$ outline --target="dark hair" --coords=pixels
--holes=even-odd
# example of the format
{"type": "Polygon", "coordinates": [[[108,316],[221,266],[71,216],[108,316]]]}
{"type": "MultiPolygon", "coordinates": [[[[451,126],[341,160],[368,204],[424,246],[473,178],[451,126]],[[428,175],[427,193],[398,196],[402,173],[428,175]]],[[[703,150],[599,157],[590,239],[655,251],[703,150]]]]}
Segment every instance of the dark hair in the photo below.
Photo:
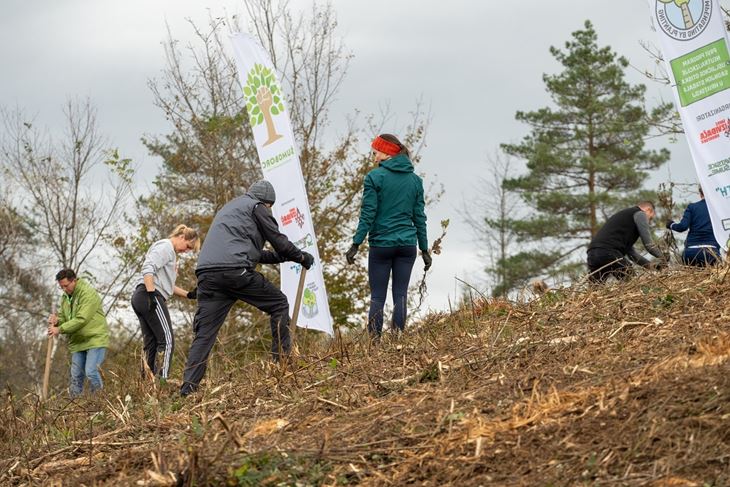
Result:
{"type": "Polygon", "coordinates": [[[76,274],[72,269],[66,268],[61,270],[56,274],[56,281],[59,281],[63,279],[74,280],[77,278],[76,274]]]}
{"type": "Polygon", "coordinates": [[[698,187],[699,191],[699,195],[703,198],[705,197],[704,192],[701,185],[699,186],[698,187]]]}
{"type": "Polygon", "coordinates": [[[387,141],[395,144],[400,147],[400,151],[397,155],[403,154],[410,158],[410,153],[408,149],[403,145],[397,137],[391,134],[380,134],[379,137],[387,141]]]}

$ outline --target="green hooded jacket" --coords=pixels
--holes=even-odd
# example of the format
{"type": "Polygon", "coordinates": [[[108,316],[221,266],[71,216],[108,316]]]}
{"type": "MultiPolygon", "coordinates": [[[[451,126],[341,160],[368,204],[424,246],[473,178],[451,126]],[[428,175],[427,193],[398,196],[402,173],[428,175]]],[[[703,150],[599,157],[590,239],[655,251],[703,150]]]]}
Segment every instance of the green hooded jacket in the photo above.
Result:
{"type": "Polygon", "coordinates": [[[68,339],[70,352],[78,352],[96,348],[106,348],[109,344],[109,331],[100,296],[96,291],[86,280],[79,278],[71,297],[64,292],[61,299],[59,317],[59,328],[61,333],[67,335],[68,339]]]}
{"type": "Polygon", "coordinates": [[[361,244],[367,234],[370,247],[392,247],[417,245],[423,251],[428,250],[428,246],[423,183],[420,177],[414,173],[413,164],[405,154],[399,154],[380,163],[378,167],[370,171],[365,177],[363,194],[358,227],[352,243],[361,244]]]}

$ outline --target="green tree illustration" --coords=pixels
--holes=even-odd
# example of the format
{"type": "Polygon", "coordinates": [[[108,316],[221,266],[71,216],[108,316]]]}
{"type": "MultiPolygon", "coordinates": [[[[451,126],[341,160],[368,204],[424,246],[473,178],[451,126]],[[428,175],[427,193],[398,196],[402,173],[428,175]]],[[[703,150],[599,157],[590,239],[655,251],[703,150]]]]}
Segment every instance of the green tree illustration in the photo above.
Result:
{"type": "Polygon", "coordinates": [[[303,312],[306,317],[312,317],[316,314],[317,310],[317,302],[315,293],[308,288],[305,288],[303,295],[303,302],[302,304],[303,308],[303,312]]]}
{"type": "Polygon", "coordinates": [[[658,0],[665,4],[673,3],[681,9],[685,26],[685,29],[690,29],[694,24],[689,7],[690,0],[658,0]]]}
{"type": "Polygon", "coordinates": [[[278,115],[284,111],[284,107],[280,88],[276,83],[274,74],[269,68],[257,63],[248,74],[247,79],[247,84],[243,89],[246,100],[246,108],[250,118],[251,127],[253,127],[265,122],[267,131],[267,141],[262,145],[266,146],[281,138],[283,136],[277,133],[273,120],[272,115],[278,115]]]}
{"type": "Polygon", "coordinates": [[[316,296],[314,292],[313,292],[308,288],[304,290],[303,301],[305,305],[312,307],[316,305],[316,296]]]}

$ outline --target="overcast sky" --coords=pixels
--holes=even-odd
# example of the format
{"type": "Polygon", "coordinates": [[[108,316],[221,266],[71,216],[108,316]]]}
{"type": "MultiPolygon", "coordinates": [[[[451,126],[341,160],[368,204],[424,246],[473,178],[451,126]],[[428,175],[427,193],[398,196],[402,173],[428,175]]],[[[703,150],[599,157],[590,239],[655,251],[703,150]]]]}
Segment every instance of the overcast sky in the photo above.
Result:
{"type": "MultiPolygon", "coordinates": [[[[332,112],[332,130],[355,110],[375,112],[388,103],[395,116],[387,130],[396,133],[408,120],[408,114],[420,97],[430,107],[432,116],[421,168],[427,179],[443,182],[446,192],[440,203],[428,211],[430,241],[439,234],[438,221],[450,217],[451,224],[442,255],[434,259],[428,306],[443,309],[455,295],[455,276],[477,284],[485,262],[477,257],[477,245],[463,219],[463,206],[477,195],[474,179],[485,175],[485,158],[503,142],[518,141],[528,129],[514,120],[515,111],[537,109],[550,103],[542,82],[542,73],[559,71],[559,65],[549,53],[549,45],[560,46],[589,18],[595,25],[601,45],[609,45],[632,63],[626,78],[648,85],[649,101],[672,100],[669,88],[646,80],[640,73],[654,64],[639,42],[655,43],[647,2],[634,0],[524,0],[520,1],[472,0],[334,0],[341,36],[355,56],[332,112]]],[[[240,14],[245,24],[244,8],[236,1],[164,0],[83,0],[3,0],[3,14],[0,18],[0,106],[20,108],[38,116],[36,120],[54,130],[60,125],[62,104],[69,96],[89,97],[98,109],[100,128],[121,151],[141,166],[139,188],[145,188],[161,162],[147,154],[139,139],[143,135],[169,132],[164,116],[153,106],[147,80],[159,74],[164,62],[161,42],[166,38],[166,21],[177,39],[185,40],[192,37],[186,18],[204,23],[209,16],[240,14]]],[[[696,181],[684,138],[675,143],[655,141],[652,146],[666,145],[672,152],[672,161],[650,179],[651,188],[670,177],[676,182],[696,181]]]]}

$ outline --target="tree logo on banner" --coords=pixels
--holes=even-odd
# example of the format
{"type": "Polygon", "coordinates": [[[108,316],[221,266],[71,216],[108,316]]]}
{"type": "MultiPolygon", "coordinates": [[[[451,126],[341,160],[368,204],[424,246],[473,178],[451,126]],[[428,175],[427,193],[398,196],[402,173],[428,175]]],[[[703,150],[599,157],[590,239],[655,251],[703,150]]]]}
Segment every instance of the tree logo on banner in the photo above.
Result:
{"type": "Polygon", "coordinates": [[[683,41],[694,39],[702,33],[710,21],[712,12],[712,0],[656,0],[656,14],[659,27],[669,36],[676,40],[683,41]]]}
{"type": "Polygon", "coordinates": [[[272,116],[285,112],[280,87],[276,84],[276,79],[271,69],[257,63],[248,73],[246,83],[243,89],[246,100],[246,108],[250,118],[250,123],[252,127],[265,123],[267,132],[267,140],[262,146],[266,146],[283,137],[276,130],[272,116]]]}
{"type": "Polygon", "coordinates": [[[302,313],[306,318],[310,319],[315,317],[319,312],[317,304],[316,294],[310,288],[306,288],[303,294],[302,309],[302,313]]]}

